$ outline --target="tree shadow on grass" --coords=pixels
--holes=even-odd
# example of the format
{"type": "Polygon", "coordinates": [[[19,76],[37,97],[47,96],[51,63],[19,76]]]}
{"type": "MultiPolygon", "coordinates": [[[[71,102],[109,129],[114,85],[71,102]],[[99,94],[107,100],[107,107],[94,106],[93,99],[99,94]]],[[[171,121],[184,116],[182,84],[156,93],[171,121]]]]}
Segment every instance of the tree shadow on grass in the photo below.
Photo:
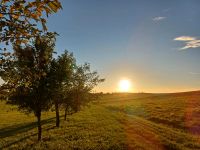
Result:
{"type": "MultiPolygon", "coordinates": [[[[14,135],[27,132],[35,128],[37,128],[37,122],[30,122],[32,123],[20,124],[14,125],[3,128],[0,129],[0,139],[6,138],[7,137],[14,136],[14,135]]],[[[14,144],[16,144],[25,140],[31,137],[36,136],[37,136],[38,133],[37,132],[35,133],[30,133],[30,134],[26,136],[22,136],[24,137],[17,140],[13,140],[2,145],[0,145],[0,149],[8,148],[14,144]]],[[[53,118],[46,119],[41,121],[42,125],[46,125],[50,123],[55,123],[55,118],[57,117],[51,117],[53,118]]],[[[54,125],[50,125],[52,126],[49,126],[45,128],[43,126],[43,130],[41,131],[48,131],[55,128],[56,126],[54,125]]],[[[65,117],[63,116],[65,115],[61,115],[60,118],[60,120],[62,120],[61,118],[65,117]]],[[[38,142],[37,140],[36,142],[38,142]]]]}
{"type": "MultiPolygon", "coordinates": [[[[37,122],[30,122],[32,123],[20,124],[14,125],[3,128],[0,129],[0,139],[1,139],[15,135],[21,133],[27,132],[32,129],[37,128],[37,122]]],[[[24,136],[22,136],[24,137],[17,140],[6,143],[2,145],[0,145],[0,149],[5,148],[7,148],[14,144],[16,144],[33,136],[36,136],[37,134],[38,133],[33,133],[31,134],[30,132],[30,135],[24,136]]],[[[46,124],[55,122],[55,117],[51,117],[53,118],[46,119],[41,121],[42,125],[45,125],[46,124]]],[[[43,129],[43,131],[48,131],[55,128],[54,124],[53,126],[46,128],[43,129]]],[[[64,116],[59,116],[62,117],[64,116]]]]}
{"type": "MultiPolygon", "coordinates": [[[[0,149],[7,148],[8,148],[14,144],[16,144],[25,140],[31,137],[36,136],[37,136],[38,133],[33,133],[35,134],[32,134],[25,136],[24,137],[14,141],[6,143],[5,145],[0,145],[0,149]]],[[[44,131],[48,131],[55,128],[55,126],[50,127],[42,130],[44,131]]],[[[37,139],[36,142],[38,142],[37,139]]]]}
{"type": "MultiPolygon", "coordinates": [[[[3,128],[0,129],[0,138],[4,138],[15,135],[16,134],[26,132],[37,127],[37,122],[33,122],[29,123],[25,123],[27,124],[21,123],[23,124],[18,124],[10,126],[3,128]]],[[[41,121],[42,125],[45,124],[50,123],[54,121],[55,121],[55,117],[47,119],[41,121]]]]}

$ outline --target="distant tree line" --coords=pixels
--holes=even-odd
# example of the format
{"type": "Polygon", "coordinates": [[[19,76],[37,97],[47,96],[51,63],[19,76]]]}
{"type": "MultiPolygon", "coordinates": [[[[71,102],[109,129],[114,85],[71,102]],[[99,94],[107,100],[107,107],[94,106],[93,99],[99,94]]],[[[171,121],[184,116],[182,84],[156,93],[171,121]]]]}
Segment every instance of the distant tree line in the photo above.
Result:
{"type": "Polygon", "coordinates": [[[41,140],[42,134],[41,115],[42,111],[47,111],[51,108],[55,108],[56,120],[56,126],[59,127],[60,123],[60,110],[63,109],[65,113],[65,120],[66,118],[67,112],[77,112],[82,108],[80,107],[87,104],[91,101],[96,98],[97,95],[92,93],[93,88],[103,81],[99,76],[97,72],[92,72],[88,63],[81,65],[77,65],[76,60],[73,55],[73,54],[67,51],[57,57],[53,57],[55,45],[56,38],[54,33],[47,33],[41,36],[37,36],[34,40],[25,44],[13,44],[13,53],[6,55],[5,54],[1,55],[0,72],[0,76],[6,82],[1,86],[1,90],[6,93],[5,97],[7,101],[7,103],[17,105],[20,110],[27,113],[33,113],[37,119],[38,129],[38,140],[41,140]]]}

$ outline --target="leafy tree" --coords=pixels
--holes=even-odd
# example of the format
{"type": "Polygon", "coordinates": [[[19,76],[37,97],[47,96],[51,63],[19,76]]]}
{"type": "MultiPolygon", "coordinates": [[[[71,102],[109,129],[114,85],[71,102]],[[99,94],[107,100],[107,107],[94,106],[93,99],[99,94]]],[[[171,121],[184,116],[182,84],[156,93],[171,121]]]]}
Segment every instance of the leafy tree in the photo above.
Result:
{"type": "Polygon", "coordinates": [[[92,72],[91,73],[90,66],[88,63],[83,64],[85,65],[77,66],[76,68],[71,79],[71,87],[68,88],[65,104],[65,108],[66,108],[65,112],[70,108],[76,112],[80,110],[81,106],[82,106],[88,103],[95,98],[95,95],[93,94],[92,93],[93,88],[99,84],[100,83],[104,81],[104,79],[101,79],[96,71],[92,72]]]}
{"type": "Polygon", "coordinates": [[[8,103],[17,105],[20,110],[30,114],[32,111],[37,118],[38,128],[38,140],[41,140],[42,129],[41,124],[41,112],[46,110],[50,107],[49,88],[48,81],[46,76],[48,75],[50,68],[52,57],[53,50],[55,45],[55,35],[51,34],[47,34],[47,35],[36,39],[32,45],[28,45],[24,47],[17,45],[14,46],[14,53],[9,56],[13,58],[8,59],[1,64],[0,72],[2,77],[5,82],[2,87],[8,92],[7,99],[8,97],[8,103]]]}
{"type": "Polygon", "coordinates": [[[46,19],[49,15],[50,14],[55,13],[60,9],[62,8],[61,3],[57,0],[0,0],[0,43],[4,42],[8,45],[9,42],[14,43],[18,45],[22,43],[27,43],[30,38],[38,36],[43,31],[38,27],[38,22],[41,23],[44,32],[45,31],[47,31],[46,23],[46,19]]]}
{"type": "Polygon", "coordinates": [[[59,110],[64,98],[66,90],[68,89],[69,81],[70,83],[71,76],[73,72],[73,67],[75,63],[75,60],[72,54],[67,51],[65,51],[65,53],[60,56],[59,55],[57,59],[52,60],[51,65],[50,73],[49,74],[49,79],[50,91],[51,98],[55,107],[56,115],[56,125],[58,128],[60,123],[59,114],[59,110]]]}
{"type": "Polygon", "coordinates": [[[92,99],[96,98],[96,94],[92,94],[91,92],[94,87],[99,83],[104,81],[104,79],[100,79],[98,74],[96,73],[98,72],[91,72],[90,69],[90,65],[88,64],[87,63],[81,66],[77,66],[75,60],[72,53],[65,51],[65,53],[60,56],[59,55],[57,59],[52,60],[50,72],[48,77],[49,79],[50,95],[53,103],[55,107],[56,115],[56,126],[59,127],[60,122],[59,115],[59,111],[62,105],[63,108],[64,106],[65,112],[65,121],[66,119],[66,115],[67,111],[74,112],[72,111],[76,112],[80,109],[81,105],[84,105],[91,101],[92,99]]]}

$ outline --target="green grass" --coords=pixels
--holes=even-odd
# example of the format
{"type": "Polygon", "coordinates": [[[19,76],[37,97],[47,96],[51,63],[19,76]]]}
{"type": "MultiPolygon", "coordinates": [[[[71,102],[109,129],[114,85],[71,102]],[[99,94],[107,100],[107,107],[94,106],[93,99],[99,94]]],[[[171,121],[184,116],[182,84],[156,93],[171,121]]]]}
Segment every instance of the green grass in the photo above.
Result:
{"type": "MultiPolygon", "coordinates": [[[[14,110],[1,114],[0,119],[2,119],[0,126],[0,138],[1,138],[0,142],[1,148],[16,149],[124,149],[126,145],[125,140],[124,142],[125,136],[122,126],[115,118],[117,117],[115,113],[110,113],[110,111],[103,107],[99,106],[93,106],[87,108],[80,112],[71,116],[69,116],[65,122],[61,116],[61,128],[55,128],[55,122],[54,113],[51,112],[45,113],[44,112],[42,116],[43,120],[43,142],[37,142],[37,125],[34,121],[34,115],[27,116],[14,110]]],[[[2,107],[6,104],[1,104],[2,107]]]]}
{"type": "Polygon", "coordinates": [[[37,142],[37,126],[34,115],[28,116],[17,111],[16,108],[5,104],[4,102],[0,102],[0,149],[72,149],[100,149],[145,149],[149,150],[162,149],[200,149],[200,92],[192,92],[188,93],[166,94],[112,94],[104,95],[99,101],[99,103],[93,104],[79,112],[68,117],[66,122],[61,116],[61,128],[55,128],[55,117],[54,112],[46,112],[42,114],[43,131],[42,140],[41,142],[37,142]]]}

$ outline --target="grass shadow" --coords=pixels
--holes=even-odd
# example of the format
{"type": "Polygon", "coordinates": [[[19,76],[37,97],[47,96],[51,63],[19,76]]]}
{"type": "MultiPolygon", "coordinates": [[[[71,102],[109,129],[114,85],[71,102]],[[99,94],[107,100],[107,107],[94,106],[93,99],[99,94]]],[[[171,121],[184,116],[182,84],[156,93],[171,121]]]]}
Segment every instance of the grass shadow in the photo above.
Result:
{"type": "MultiPolygon", "coordinates": [[[[20,124],[14,125],[3,128],[0,129],[0,139],[1,139],[12,136],[16,134],[27,132],[35,128],[37,128],[37,122],[30,122],[32,123],[20,124]]],[[[13,141],[10,142],[0,146],[0,149],[5,148],[7,148],[14,144],[16,144],[20,142],[22,142],[22,141],[34,136],[37,136],[37,132],[35,133],[30,134],[32,133],[29,134],[31,135],[24,136],[24,137],[17,140],[13,141]]],[[[46,124],[55,122],[55,118],[57,117],[51,117],[53,118],[49,118],[41,121],[42,125],[45,125],[46,124]]],[[[43,131],[48,131],[55,128],[57,126],[53,125],[51,127],[45,128],[41,131],[45,132],[43,131]]],[[[65,117],[63,116],[64,115],[60,116],[60,120],[62,120],[61,118],[65,117]]]]}
{"type": "MultiPolygon", "coordinates": [[[[3,128],[0,129],[0,138],[4,138],[15,135],[16,134],[26,132],[37,127],[37,122],[30,122],[32,123],[20,124],[14,125],[3,128]]],[[[45,124],[52,122],[55,120],[55,117],[47,119],[41,121],[42,125],[45,124]]]]}
{"type": "MultiPolygon", "coordinates": [[[[0,149],[7,148],[8,148],[14,144],[16,144],[20,142],[22,142],[22,141],[34,136],[37,136],[38,133],[33,133],[35,134],[32,134],[25,136],[24,137],[19,139],[20,140],[13,141],[7,144],[0,146],[0,149]]],[[[55,128],[55,126],[50,127],[42,130],[44,131],[48,131],[55,128]]],[[[36,142],[38,142],[37,139],[36,142]]]]}

